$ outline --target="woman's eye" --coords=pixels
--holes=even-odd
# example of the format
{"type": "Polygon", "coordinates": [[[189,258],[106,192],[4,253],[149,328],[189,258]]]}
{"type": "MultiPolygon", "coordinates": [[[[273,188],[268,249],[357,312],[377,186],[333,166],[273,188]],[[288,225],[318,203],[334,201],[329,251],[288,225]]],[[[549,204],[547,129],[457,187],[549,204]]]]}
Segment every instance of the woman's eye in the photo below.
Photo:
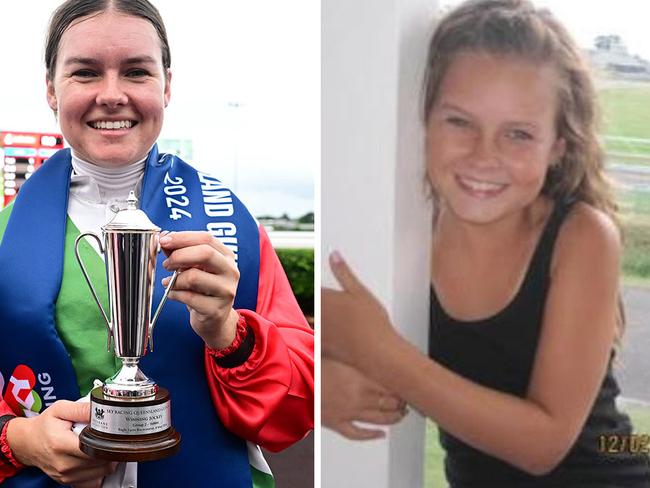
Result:
{"type": "Polygon", "coordinates": [[[86,69],[82,69],[75,71],[72,76],[83,78],[90,78],[96,76],[96,75],[93,71],[86,69]]]}
{"type": "Polygon", "coordinates": [[[134,78],[145,77],[149,75],[148,71],[147,71],[143,69],[134,69],[127,72],[127,76],[130,77],[134,78]]]}
{"type": "Polygon", "coordinates": [[[532,140],[533,138],[532,134],[526,131],[518,129],[515,129],[508,132],[508,136],[509,138],[514,140],[523,141],[532,140]]]}
{"type": "Polygon", "coordinates": [[[445,120],[447,123],[453,126],[461,128],[469,127],[471,123],[467,120],[459,117],[455,117],[451,116],[453,117],[447,117],[445,120]]]}

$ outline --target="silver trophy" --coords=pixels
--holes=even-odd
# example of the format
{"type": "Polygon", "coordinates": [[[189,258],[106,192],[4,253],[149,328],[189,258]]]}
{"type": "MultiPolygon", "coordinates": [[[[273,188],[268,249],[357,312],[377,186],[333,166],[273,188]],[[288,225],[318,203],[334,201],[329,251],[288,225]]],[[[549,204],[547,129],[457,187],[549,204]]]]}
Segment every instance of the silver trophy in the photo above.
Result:
{"type": "Polygon", "coordinates": [[[108,350],[113,343],[115,355],[122,360],[122,368],[102,385],[91,392],[91,417],[89,425],[80,436],[80,448],[88,454],[98,458],[120,461],[139,461],[159,459],[178,452],[180,436],[171,425],[171,415],[169,395],[166,389],[160,388],[139,369],[138,362],[147,352],[147,344],[153,352],[153,329],[168,295],[176,280],[178,272],[174,273],[151,320],[151,313],[157,256],[160,251],[159,237],[161,229],[152,223],[144,212],[137,208],[137,199],[132,191],[127,200],[127,208],[118,211],[113,219],[102,228],[103,240],[94,232],[84,232],[75,241],[75,254],[88,285],[105,321],[108,333],[108,350]],[[78,245],[85,236],[94,237],[104,255],[109,293],[110,317],[105,312],[79,255],[78,245]]]}

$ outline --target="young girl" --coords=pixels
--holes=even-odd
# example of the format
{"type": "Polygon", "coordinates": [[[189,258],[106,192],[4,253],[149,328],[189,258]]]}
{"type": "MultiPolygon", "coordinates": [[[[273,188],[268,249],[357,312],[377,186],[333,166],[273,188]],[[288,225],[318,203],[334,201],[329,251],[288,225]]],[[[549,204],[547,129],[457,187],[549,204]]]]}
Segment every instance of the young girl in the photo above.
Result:
{"type": "Polygon", "coordinates": [[[385,310],[355,277],[337,252],[332,254],[330,264],[344,291],[323,290],[323,354],[350,364],[407,401],[439,425],[441,442],[446,451],[446,473],[451,487],[482,486],[516,487],[529,486],[650,486],[650,470],[647,456],[635,449],[628,417],[617,410],[615,402],[619,389],[611,371],[615,344],[623,324],[619,306],[618,274],[621,249],[619,230],[603,173],[603,157],[597,141],[593,85],[577,47],[562,26],[545,10],[536,10],[528,0],[472,0],[450,13],[439,25],[430,45],[424,104],[428,175],[433,189],[436,212],[433,227],[429,358],[423,355],[394,331],[385,310]],[[602,436],[619,439],[620,452],[606,452],[602,436]]]}

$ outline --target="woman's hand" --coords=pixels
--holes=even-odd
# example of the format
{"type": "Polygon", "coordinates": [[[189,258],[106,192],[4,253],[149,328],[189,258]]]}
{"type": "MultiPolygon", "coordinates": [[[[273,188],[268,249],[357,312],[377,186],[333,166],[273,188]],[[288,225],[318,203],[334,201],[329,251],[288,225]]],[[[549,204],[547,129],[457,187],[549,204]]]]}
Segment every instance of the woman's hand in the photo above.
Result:
{"type": "Polygon", "coordinates": [[[387,312],[383,306],[358,279],[337,251],[330,255],[330,266],[335,277],[342,287],[341,291],[323,287],[321,291],[322,321],[322,350],[324,356],[332,357],[353,366],[362,371],[373,367],[374,356],[380,353],[378,346],[389,344],[396,333],[392,326],[387,312]]]}
{"type": "Polygon", "coordinates": [[[347,438],[355,440],[368,440],[381,438],[386,435],[382,429],[371,429],[358,426],[353,422],[358,421],[381,425],[388,425],[396,423],[401,420],[406,413],[406,405],[401,399],[373,381],[368,379],[355,369],[334,360],[324,358],[321,363],[322,375],[322,389],[321,412],[323,425],[336,431],[347,438]]]}
{"type": "Polygon", "coordinates": [[[63,400],[59,400],[43,411],[41,415],[29,418],[19,417],[11,420],[7,426],[7,441],[16,460],[27,466],[35,466],[59,484],[82,488],[100,486],[103,478],[115,470],[117,463],[94,459],[83,453],[79,447],[79,438],[71,429],[73,422],[87,423],[90,416],[90,404],[63,400]]]}
{"type": "MultiPolygon", "coordinates": [[[[206,232],[188,232],[169,233],[160,239],[161,248],[169,257],[162,265],[168,270],[181,270],[169,298],[185,303],[190,312],[190,324],[194,330],[210,348],[221,349],[229,346],[235,338],[238,313],[232,308],[239,280],[239,273],[233,252],[217,239],[206,232]]],[[[170,277],[163,279],[163,285],[167,287],[170,277]]]]}

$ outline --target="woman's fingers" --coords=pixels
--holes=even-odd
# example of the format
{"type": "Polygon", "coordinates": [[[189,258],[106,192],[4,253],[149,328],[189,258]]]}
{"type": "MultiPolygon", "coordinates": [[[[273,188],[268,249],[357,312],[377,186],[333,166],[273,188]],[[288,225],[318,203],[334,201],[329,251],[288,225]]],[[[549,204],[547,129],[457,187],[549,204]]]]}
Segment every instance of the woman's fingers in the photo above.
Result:
{"type": "Polygon", "coordinates": [[[406,415],[407,411],[406,404],[403,400],[396,396],[387,392],[375,391],[371,393],[367,393],[362,397],[364,405],[360,405],[360,411],[354,416],[354,420],[358,420],[366,422],[385,425],[397,423],[406,415]]]}
{"type": "Polygon", "coordinates": [[[384,411],[371,410],[361,412],[354,420],[380,425],[390,425],[400,422],[404,417],[404,413],[402,410],[384,411]]]}
{"type": "Polygon", "coordinates": [[[238,271],[233,256],[222,254],[209,244],[203,243],[174,250],[164,262],[163,260],[163,266],[168,270],[184,269],[196,267],[213,274],[226,274],[238,278],[238,271]]]}
{"type": "Polygon", "coordinates": [[[356,425],[352,422],[346,421],[347,422],[342,422],[335,426],[335,429],[345,437],[352,440],[371,440],[384,438],[386,434],[383,430],[363,428],[356,425]]]}
{"type": "Polygon", "coordinates": [[[389,412],[394,411],[402,411],[405,406],[403,401],[398,397],[389,393],[373,392],[373,394],[366,395],[364,398],[364,403],[363,408],[367,410],[372,410],[389,412]]]}
{"type": "MultiPolygon", "coordinates": [[[[175,284],[172,291],[190,291],[211,297],[215,297],[229,299],[234,299],[237,287],[237,283],[232,281],[230,278],[222,275],[217,275],[195,268],[190,268],[179,273],[175,284]]],[[[163,286],[167,286],[171,278],[167,277],[162,280],[163,286]]],[[[174,298],[171,294],[169,298],[174,298]]]]}
{"type": "Polygon", "coordinates": [[[215,304],[215,298],[191,291],[172,291],[169,295],[169,299],[178,301],[186,305],[191,309],[202,316],[210,316],[215,314],[215,309],[219,306],[215,304]]]}
{"type": "Polygon", "coordinates": [[[333,251],[329,257],[329,261],[331,269],[335,277],[344,290],[354,294],[367,294],[369,293],[367,289],[356,276],[338,251],[333,251]]]}
{"type": "Polygon", "coordinates": [[[167,256],[174,251],[180,249],[193,246],[208,245],[216,250],[221,254],[234,260],[235,256],[233,251],[216,238],[206,232],[200,231],[185,231],[181,232],[174,232],[166,234],[160,238],[160,243],[167,256]]]}
{"type": "Polygon", "coordinates": [[[84,483],[103,478],[115,468],[112,464],[105,461],[90,458],[79,449],[79,439],[70,429],[73,422],[88,421],[90,410],[89,404],[59,400],[46,409],[38,416],[30,418],[18,418],[8,423],[7,440],[18,460],[29,466],[36,466],[58,483],[65,485],[84,483]]]}

